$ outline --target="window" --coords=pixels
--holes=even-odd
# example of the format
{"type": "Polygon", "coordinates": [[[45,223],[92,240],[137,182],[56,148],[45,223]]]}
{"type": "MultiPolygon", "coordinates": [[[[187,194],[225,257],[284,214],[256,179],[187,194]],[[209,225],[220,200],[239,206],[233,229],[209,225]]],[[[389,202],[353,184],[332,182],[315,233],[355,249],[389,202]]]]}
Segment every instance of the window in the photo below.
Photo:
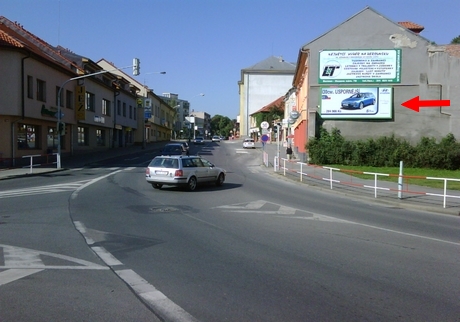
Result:
{"type": "Polygon", "coordinates": [[[74,99],[73,92],[68,90],[66,92],[66,108],[73,109],[74,107],[74,99]]]}
{"type": "Polygon", "coordinates": [[[25,124],[18,124],[18,138],[17,136],[18,149],[39,149],[38,145],[39,141],[38,137],[38,126],[25,124]]]}
{"type": "Polygon", "coordinates": [[[86,102],[87,102],[86,106],[86,110],[95,112],[95,95],[93,93],[87,92],[86,93],[86,102]]]}
{"type": "Polygon", "coordinates": [[[31,76],[27,76],[27,97],[33,99],[33,77],[31,76]]]}
{"type": "Polygon", "coordinates": [[[133,107],[133,112],[134,110],[133,114],[134,112],[133,117],[134,115],[134,120],[137,120],[137,111],[136,107],[133,107]]]}
{"type": "Polygon", "coordinates": [[[120,115],[121,117],[121,101],[119,100],[117,100],[117,115],[120,115]]]}
{"type": "Polygon", "coordinates": [[[60,94],[60,98],[58,97],[59,96],[59,92],[60,88],[58,85],[56,88],[56,107],[57,105],[58,107],[59,103],[62,108],[64,105],[64,90],[61,90],[60,94]],[[60,101],[58,100],[60,99],[60,101]]]}
{"type": "Polygon", "coordinates": [[[46,102],[46,82],[42,80],[37,79],[37,100],[44,102],[46,102]]]}
{"type": "Polygon", "coordinates": [[[129,109],[129,118],[132,119],[133,118],[132,111],[133,113],[132,107],[130,104],[129,109]]]}
{"type": "MultiPolygon", "coordinates": [[[[56,127],[48,127],[47,138],[47,149],[56,149],[57,147],[57,134],[56,127]]],[[[65,140],[62,140],[61,142],[61,146],[62,144],[65,140]]]]}
{"type": "Polygon", "coordinates": [[[109,100],[103,99],[102,102],[102,112],[101,110],[102,115],[110,116],[110,109],[111,111],[110,104],[111,102],[109,100]]]}
{"type": "Polygon", "coordinates": [[[84,127],[78,127],[77,130],[77,137],[78,145],[81,146],[87,146],[88,144],[88,128],[84,127]]]}
{"type": "Polygon", "coordinates": [[[125,118],[127,113],[126,108],[126,103],[123,102],[123,115],[125,118]]]}
{"type": "Polygon", "coordinates": [[[96,131],[97,145],[100,146],[105,146],[105,130],[97,129],[96,131]]]}

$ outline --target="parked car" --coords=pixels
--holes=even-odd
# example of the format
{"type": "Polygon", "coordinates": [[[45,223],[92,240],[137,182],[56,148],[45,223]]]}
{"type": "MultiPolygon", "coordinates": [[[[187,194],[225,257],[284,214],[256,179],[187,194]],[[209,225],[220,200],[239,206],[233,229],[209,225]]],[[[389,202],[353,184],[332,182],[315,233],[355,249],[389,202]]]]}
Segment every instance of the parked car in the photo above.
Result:
{"type": "Polygon", "coordinates": [[[191,191],[195,190],[198,184],[205,183],[213,183],[220,187],[224,183],[226,174],[225,170],[216,166],[207,160],[199,156],[184,156],[173,155],[169,156],[157,156],[151,161],[146,169],[145,177],[147,182],[152,185],[154,189],[161,189],[163,185],[182,186],[191,191]]]}
{"type": "Polygon", "coordinates": [[[179,142],[181,143],[183,147],[187,154],[189,151],[189,146],[187,142],[183,141],[184,142],[179,142]]]}
{"type": "Polygon", "coordinates": [[[204,144],[204,138],[202,137],[196,137],[193,141],[194,144],[200,144],[200,145],[204,144]]]}
{"type": "Polygon", "coordinates": [[[356,108],[362,109],[365,107],[369,105],[375,105],[376,99],[373,93],[368,92],[365,92],[361,93],[356,93],[341,102],[341,108],[356,108]]]}
{"type": "Polygon", "coordinates": [[[255,146],[254,139],[250,138],[246,138],[245,140],[244,138],[243,144],[243,148],[255,148],[255,146]]]}
{"type": "Polygon", "coordinates": [[[219,136],[213,136],[212,138],[212,142],[220,142],[221,141],[221,137],[219,136]]]}
{"type": "Polygon", "coordinates": [[[187,151],[185,147],[180,143],[169,143],[165,145],[161,151],[161,154],[164,155],[183,155],[187,153],[187,151]]]}

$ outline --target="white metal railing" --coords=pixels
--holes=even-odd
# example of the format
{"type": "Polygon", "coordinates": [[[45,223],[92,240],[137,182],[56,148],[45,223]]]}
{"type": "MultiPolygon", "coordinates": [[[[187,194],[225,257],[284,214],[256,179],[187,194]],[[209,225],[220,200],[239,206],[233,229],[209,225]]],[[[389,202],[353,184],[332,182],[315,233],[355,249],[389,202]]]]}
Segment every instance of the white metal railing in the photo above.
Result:
{"type": "MultiPolygon", "coordinates": [[[[30,161],[28,166],[24,166],[23,168],[27,168],[28,167],[30,169],[29,172],[31,175],[33,172],[33,167],[35,166],[39,166],[43,165],[39,163],[35,164],[33,162],[33,158],[36,157],[42,157],[42,155],[24,155],[26,156],[22,156],[22,158],[30,158],[30,161]]],[[[53,153],[48,155],[56,155],[56,160],[55,162],[51,162],[51,164],[54,164],[59,165],[60,161],[60,155],[57,153],[53,153]]]]}
{"type": "Polygon", "coordinates": [[[460,198],[460,196],[447,195],[447,182],[450,181],[455,181],[460,182],[460,179],[442,178],[431,177],[427,177],[426,179],[433,180],[443,180],[444,182],[443,190],[443,194],[427,193],[426,192],[427,195],[438,196],[442,196],[443,198],[443,208],[446,208],[446,199],[447,197],[456,198],[460,198]]]}
{"type": "MultiPolygon", "coordinates": [[[[374,198],[377,198],[377,192],[380,190],[389,191],[394,190],[398,191],[398,198],[401,199],[403,186],[398,183],[398,189],[393,189],[379,185],[379,180],[377,179],[381,176],[387,177],[391,174],[368,172],[360,172],[361,174],[372,175],[374,176],[373,185],[364,184],[350,184],[334,178],[334,172],[340,172],[345,173],[346,171],[336,168],[321,166],[313,166],[311,167],[327,170],[328,177],[322,176],[318,177],[307,172],[307,167],[312,165],[302,162],[289,162],[289,160],[281,157],[280,160],[275,155],[274,162],[274,167],[275,171],[280,170],[279,165],[280,161],[283,162],[282,170],[285,177],[287,172],[298,174],[301,182],[305,176],[312,178],[317,178],[329,182],[330,189],[333,189],[333,183],[348,185],[360,186],[374,190],[374,198]],[[292,166],[290,169],[289,165],[296,165],[295,170],[292,166]]],[[[426,177],[420,177],[421,179],[434,180],[444,180],[443,193],[425,192],[419,192],[411,191],[414,193],[423,194],[431,196],[438,196],[443,198],[443,208],[446,208],[447,204],[447,198],[455,198],[460,199],[460,195],[448,194],[447,187],[449,182],[460,182],[460,179],[448,178],[426,177]]],[[[398,176],[404,178],[401,174],[398,176]]]]}
{"type": "Polygon", "coordinates": [[[27,155],[22,157],[23,158],[30,158],[29,166],[24,166],[24,168],[28,167],[30,168],[29,173],[33,173],[33,166],[38,166],[42,164],[33,164],[33,158],[35,157],[39,157],[42,155],[27,155]]]}

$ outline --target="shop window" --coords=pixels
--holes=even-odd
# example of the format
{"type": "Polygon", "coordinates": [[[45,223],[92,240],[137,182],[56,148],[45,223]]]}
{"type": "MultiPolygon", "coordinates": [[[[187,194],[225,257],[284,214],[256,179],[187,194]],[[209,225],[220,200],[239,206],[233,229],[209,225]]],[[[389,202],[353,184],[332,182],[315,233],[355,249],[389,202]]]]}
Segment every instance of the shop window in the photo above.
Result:
{"type": "Polygon", "coordinates": [[[38,126],[25,124],[18,124],[18,133],[17,139],[18,149],[37,149],[39,148],[38,143],[39,143],[38,132],[38,126]]]}
{"type": "Polygon", "coordinates": [[[105,135],[106,131],[104,130],[98,129],[96,130],[97,144],[99,146],[105,146],[106,137],[105,135]]]}
{"type": "Polygon", "coordinates": [[[88,146],[88,135],[89,129],[86,127],[78,127],[77,130],[77,141],[79,146],[88,146]]]}
{"type": "MultiPolygon", "coordinates": [[[[47,150],[50,149],[57,149],[58,142],[56,141],[58,140],[57,135],[56,127],[48,127],[47,138],[47,150]]],[[[62,144],[64,140],[61,140],[61,146],[62,148],[62,144]]]]}

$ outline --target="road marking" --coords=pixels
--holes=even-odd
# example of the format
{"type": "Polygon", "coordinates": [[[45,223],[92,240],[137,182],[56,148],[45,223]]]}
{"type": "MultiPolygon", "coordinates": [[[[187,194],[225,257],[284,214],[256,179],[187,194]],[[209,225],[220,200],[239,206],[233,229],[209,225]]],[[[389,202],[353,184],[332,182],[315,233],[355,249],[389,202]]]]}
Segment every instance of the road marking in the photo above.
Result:
{"type": "Polygon", "coordinates": [[[69,191],[73,191],[77,189],[81,186],[88,182],[90,180],[84,180],[68,183],[58,184],[27,188],[23,189],[18,189],[3,191],[0,192],[0,199],[5,198],[25,196],[32,195],[44,194],[62,192],[69,191]]]}
{"type": "Polygon", "coordinates": [[[91,247],[95,252],[107,265],[112,266],[122,265],[124,264],[117,259],[109,252],[106,249],[102,247],[98,247],[94,246],[96,247],[91,247]]]}
{"type": "MultiPolygon", "coordinates": [[[[152,285],[131,269],[113,269],[113,266],[123,265],[123,263],[116,259],[112,254],[102,247],[91,247],[101,259],[103,261],[112,268],[115,273],[148,305],[152,307],[155,313],[159,315],[164,321],[172,321],[197,322],[197,320],[183,309],[172,301],[152,285]]],[[[93,241],[93,239],[88,236],[88,231],[83,223],[76,221],[74,223],[76,227],[87,240],[93,241]]]]}
{"type": "Polygon", "coordinates": [[[3,248],[4,265],[0,265],[0,270],[6,269],[0,273],[0,285],[4,285],[27,276],[46,270],[109,270],[109,267],[72,257],[64,255],[18,247],[2,244],[0,244],[0,248],[3,248]],[[46,256],[61,259],[73,263],[73,265],[45,265],[41,258],[46,256]]]}
{"type": "Polygon", "coordinates": [[[44,269],[10,269],[0,273],[0,286],[3,285],[7,284],[14,281],[42,271],[44,269]]]}
{"type": "Polygon", "coordinates": [[[279,218],[291,219],[312,220],[318,221],[340,223],[358,225],[369,228],[407,236],[455,245],[460,246],[460,242],[456,242],[415,234],[405,232],[361,223],[340,219],[330,216],[314,213],[299,209],[292,208],[261,200],[258,201],[213,207],[217,209],[227,210],[228,212],[239,213],[256,213],[272,215],[283,215],[279,218]],[[267,204],[278,205],[280,208],[276,211],[266,211],[261,208],[267,204]],[[306,214],[306,216],[294,216],[297,212],[306,214]]]}
{"type": "Polygon", "coordinates": [[[97,182],[98,181],[122,171],[124,170],[118,170],[102,176],[101,176],[91,180],[88,182],[80,186],[72,193],[71,198],[72,199],[74,199],[78,197],[78,193],[85,188],[97,182]]]}
{"type": "Polygon", "coordinates": [[[241,203],[230,205],[217,206],[215,208],[228,210],[229,212],[240,213],[259,213],[264,214],[287,215],[293,215],[296,213],[297,209],[277,204],[263,200],[254,201],[245,203],[241,203]],[[278,210],[267,210],[261,209],[266,205],[273,205],[274,207],[278,206],[278,210]]]}
{"type": "Polygon", "coordinates": [[[123,270],[116,270],[115,273],[123,280],[142,298],[153,308],[155,313],[157,313],[166,321],[198,322],[198,320],[172,301],[153,286],[132,270],[128,269],[123,270]]]}

